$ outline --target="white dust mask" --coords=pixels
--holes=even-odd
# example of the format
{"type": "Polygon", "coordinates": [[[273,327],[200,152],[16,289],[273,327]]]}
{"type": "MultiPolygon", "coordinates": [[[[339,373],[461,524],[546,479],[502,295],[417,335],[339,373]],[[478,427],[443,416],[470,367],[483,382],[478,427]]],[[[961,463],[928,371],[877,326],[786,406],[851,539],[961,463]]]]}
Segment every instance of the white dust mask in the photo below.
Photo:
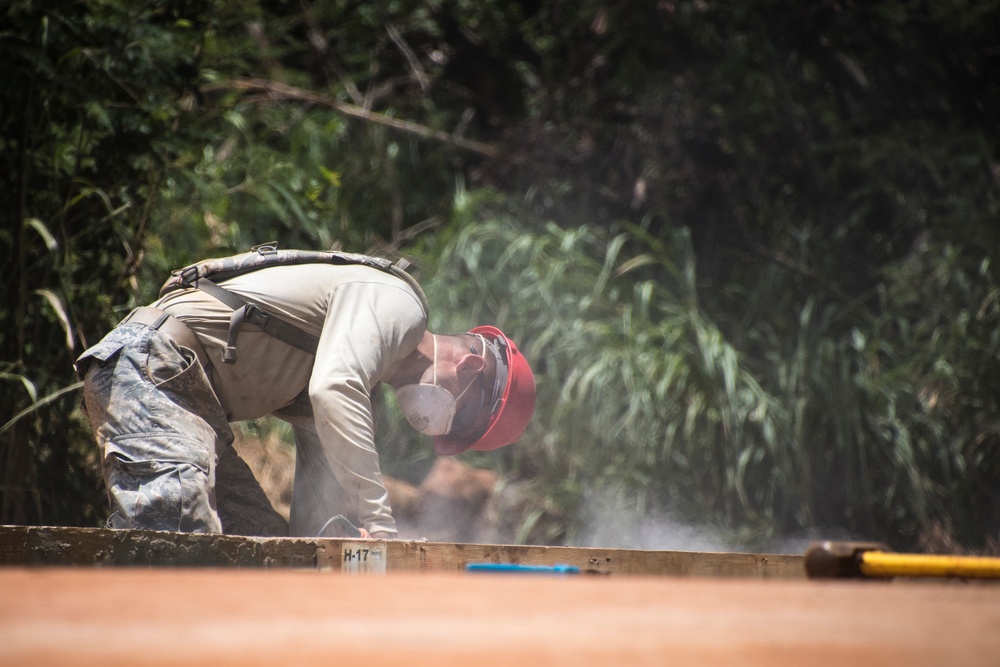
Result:
{"type": "Polygon", "coordinates": [[[475,379],[471,380],[456,398],[446,389],[437,385],[436,374],[437,338],[433,335],[434,351],[432,383],[411,384],[400,387],[395,391],[397,402],[409,423],[418,431],[428,436],[446,435],[450,432],[457,409],[457,404],[475,379]]]}

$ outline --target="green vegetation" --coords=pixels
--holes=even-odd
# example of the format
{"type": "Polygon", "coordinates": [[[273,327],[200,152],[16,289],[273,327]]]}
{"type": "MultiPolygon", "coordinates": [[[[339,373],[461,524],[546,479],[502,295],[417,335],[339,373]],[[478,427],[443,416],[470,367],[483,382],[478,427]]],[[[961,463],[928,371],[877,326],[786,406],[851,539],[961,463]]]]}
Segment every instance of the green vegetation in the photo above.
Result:
{"type": "MultiPolygon", "coordinates": [[[[202,256],[227,254],[276,238],[282,245],[405,254],[414,260],[432,303],[434,329],[453,330],[492,320],[511,332],[537,368],[538,416],[519,446],[467,459],[529,485],[533,500],[522,518],[524,541],[572,542],[581,532],[583,500],[594,491],[620,498],[638,513],[713,525],[741,544],[766,547],[787,536],[834,529],[908,548],[996,551],[1000,542],[1000,29],[1000,2],[710,2],[469,2],[247,2],[14,0],[0,13],[0,179],[0,248],[9,259],[0,295],[0,517],[2,522],[95,525],[104,515],[97,460],[80,412],[71,360],[133,306],[151,299],[169,270],[202,256]]],[[[388,473],[406,477],[428,463],[427,443],[401,424],[386,395],[381,442],[388,473]]]]}

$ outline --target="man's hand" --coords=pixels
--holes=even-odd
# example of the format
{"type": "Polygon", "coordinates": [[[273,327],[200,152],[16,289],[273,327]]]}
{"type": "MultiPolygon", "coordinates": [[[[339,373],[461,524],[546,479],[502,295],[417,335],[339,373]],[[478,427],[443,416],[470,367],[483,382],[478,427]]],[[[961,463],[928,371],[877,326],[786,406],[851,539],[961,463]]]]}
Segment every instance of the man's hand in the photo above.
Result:
{"type": "Polygon", "coordinates": [[[358,528],[361,538],[366,539],[380,539],[378,540],[396,539],[396,536],[384,531],[375,531],[374,533],[370,533],[364,528],[358,528]]]}

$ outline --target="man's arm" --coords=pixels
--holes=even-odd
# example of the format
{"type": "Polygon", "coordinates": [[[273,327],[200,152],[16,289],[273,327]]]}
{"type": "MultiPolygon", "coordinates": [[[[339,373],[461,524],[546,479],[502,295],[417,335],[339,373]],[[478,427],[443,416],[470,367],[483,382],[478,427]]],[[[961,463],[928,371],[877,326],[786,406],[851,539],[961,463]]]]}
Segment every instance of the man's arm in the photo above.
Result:
{"type": "MultiPolygon", "coordinates": [[[[300,466],[315,469],[312,475],[325,468],[336,479],[344,493],[356,503],[358,520],[369,533],[392,536],[396,533],[374,443],[374,422],[371,403],[371,392],[375,385],[389,376],[401,359],[414,349],[423,334],[426,318],[423,308],[410,289],[399,280],[397,285],[378,282],[341,284],[330,293],[328,310],[309,386],[309,398],[314,415],[312,432],[301,428],[303,439],[315,438],[300,466]]],[[[296,495],[299,491],[297,468],[296,495]]]]}
{"type": "Polygon", "coordinates": [[[311,416],[307,419],[293,418],[281,412],[280,417],[292,423],[296,446],[296,469],[289,525],[290,534],[294,536],[316,536],[326,521],[338,514],[343,514],[363,523],[365,531],[370,532],[377,526],[379,535],[386,538],[396,537],[395,525],[388,502],[387,493],[381,507],[376,507],[367,521],[355,517],[359,516],[358,499],[346,493],[327,461],[311,416]]]}

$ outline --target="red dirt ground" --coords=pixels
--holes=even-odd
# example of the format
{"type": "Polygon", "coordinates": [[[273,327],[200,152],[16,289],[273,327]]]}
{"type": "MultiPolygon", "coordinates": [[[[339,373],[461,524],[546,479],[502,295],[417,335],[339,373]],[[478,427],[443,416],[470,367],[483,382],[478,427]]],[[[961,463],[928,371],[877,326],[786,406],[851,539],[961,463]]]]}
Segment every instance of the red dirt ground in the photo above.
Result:
{"type": "Polygon", "coordinates": [[[0,665],[308,665],[520,665],[770,665],[986,665],[1000,662],[1000,586],[957,582],[847,582],[723,580],[583,575],[403,574],[352,576],[302,571],[232,570],[46,569],[0,568],[0,665]]]}

